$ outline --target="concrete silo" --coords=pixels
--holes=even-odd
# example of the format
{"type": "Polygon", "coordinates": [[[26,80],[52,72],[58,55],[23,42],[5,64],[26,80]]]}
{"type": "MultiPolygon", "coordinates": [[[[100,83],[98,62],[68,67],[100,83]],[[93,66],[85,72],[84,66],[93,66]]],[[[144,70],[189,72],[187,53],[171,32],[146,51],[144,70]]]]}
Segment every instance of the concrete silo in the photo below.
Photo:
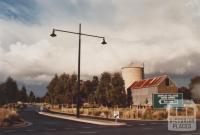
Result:
{"type": "Polygon", "coordinates": [[[122,67],[122,76],[124,80],[125,84],[125,89],[127,93],[127,88],[135,81],[139,80],[143,80],[144,78],[144,64],[142,63],[143,64],[139,63],[130,63],[130,64],[124,67],[122,67]]]}

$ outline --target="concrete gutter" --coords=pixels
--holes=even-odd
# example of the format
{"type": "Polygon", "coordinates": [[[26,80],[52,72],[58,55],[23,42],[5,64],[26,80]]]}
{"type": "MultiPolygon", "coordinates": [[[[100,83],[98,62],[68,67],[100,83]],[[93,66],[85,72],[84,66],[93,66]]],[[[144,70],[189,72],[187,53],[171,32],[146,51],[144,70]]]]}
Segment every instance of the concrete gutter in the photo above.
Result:
{"type": "Polygon", "coordinates": [[[75,121],[85,123],[93,124],[97,125],[110,126],[123,126],[127,124],[125,123],[111,121],[101,120],[94,119],[78,118],[71,116],[56,114],[49,113],[45,112],[38,112],[39,114],[51,117],[63,119],[75,121]]]}

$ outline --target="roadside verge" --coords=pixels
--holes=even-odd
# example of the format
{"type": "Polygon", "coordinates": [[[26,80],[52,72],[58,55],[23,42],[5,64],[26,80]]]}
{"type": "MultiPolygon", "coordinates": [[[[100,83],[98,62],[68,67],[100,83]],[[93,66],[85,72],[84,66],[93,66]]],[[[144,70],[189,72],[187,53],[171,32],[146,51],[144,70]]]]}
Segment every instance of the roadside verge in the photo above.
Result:
{"type": "Polygon", "coordinates": [[[39,114],[51,117],[63,119],[70,120],[78,122],[93,124],[97,125],[110,126],[123,126],[127,124],[125,123],[119,122],[109,121],[103,120],[93,119],[81,118],[77,118],[73,116],[62,115],[60,114],[55,114],[44,112],[38,112],[39,114]]]}
{"type": "MultiPolygon", "coordinates": [[[[155,118],[155,120],[147,119],[127,119],[119,118],[118,121],[121,122],[127,123],[127,122],[142,121],[157,122],[161,122],[159,121],[163,122],[167,122],[167,119],[160,120],[156,120],[155,118]]],[[[112,118],[108,118],[96,116],[88,115],[81,114],[79,115],[83,118],[93,119],[102,120],[113,121],[116,119],[112,118]]],[[[46,111],[52,114],[58,114],[70,116],[77,116],[74,114],[72,114],[61,112],[50,110],[46,111]]]]}

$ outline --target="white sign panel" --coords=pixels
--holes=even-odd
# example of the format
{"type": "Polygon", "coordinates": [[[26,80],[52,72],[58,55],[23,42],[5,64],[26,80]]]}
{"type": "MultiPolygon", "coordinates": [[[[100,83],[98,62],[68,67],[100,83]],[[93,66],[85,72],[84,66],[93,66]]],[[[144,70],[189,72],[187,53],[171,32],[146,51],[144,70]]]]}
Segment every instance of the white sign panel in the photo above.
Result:
{"type": "Polygon", "coordinates": [[[40,111],[43,111],[44,109],[42,105],[40,107],[40,111]]]}
{"type": "Polygon", "coordinates": [[[119,111],[114,111],[114,117],[115,119],[119,119],[119,111]]]}

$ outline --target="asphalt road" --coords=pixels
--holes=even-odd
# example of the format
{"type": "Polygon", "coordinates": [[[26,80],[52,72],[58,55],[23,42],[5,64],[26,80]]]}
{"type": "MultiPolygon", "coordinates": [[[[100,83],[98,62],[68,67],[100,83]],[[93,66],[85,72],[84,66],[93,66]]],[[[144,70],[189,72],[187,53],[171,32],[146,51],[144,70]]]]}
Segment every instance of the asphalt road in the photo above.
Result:
{"type": "MultiPolygon", "coordinates": [[[[126,126],[120,127],[113,127],[94,125],[76,122],[48,117],[40,115],[32,108],[28,108],[19,114],[23,117],[22,118],[32,123],[32,125],[28,127],[11,129],[8,128],[0,129],[0,135],[88,135],[92,134],[97,135],[174,135],[178,134],[183,135],[195,134],[195,135],[199,134],[200,135],[200,130],[198,129],[194,132],[176,132],[168,131],[167,126],[167,122],[145,121],[130,121],[126,126]]],[[[200,127],[200,123],[198,121],[198,127],[200,127]]]]}

